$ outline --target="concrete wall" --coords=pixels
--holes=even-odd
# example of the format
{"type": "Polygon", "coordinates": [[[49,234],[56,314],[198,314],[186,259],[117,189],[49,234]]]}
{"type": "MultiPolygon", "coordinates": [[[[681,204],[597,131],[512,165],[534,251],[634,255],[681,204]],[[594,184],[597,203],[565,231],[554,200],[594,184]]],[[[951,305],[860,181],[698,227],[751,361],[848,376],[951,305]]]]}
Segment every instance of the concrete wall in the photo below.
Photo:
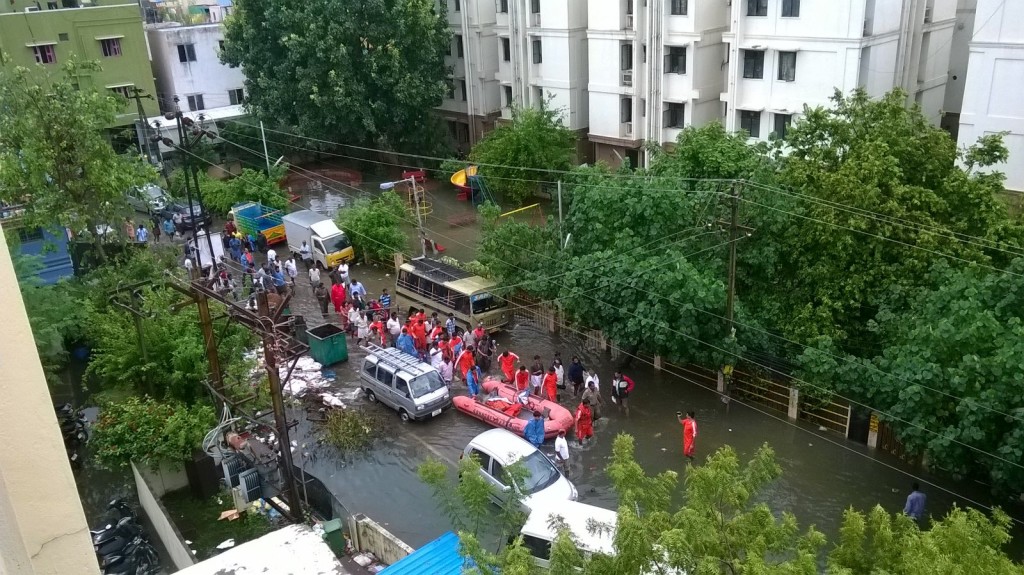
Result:
{"type": "Polygon", "coordinates": [[[87,524],[25,310],[5,237],[0,228],[0,301],[7,303],[4,318],[5,336],[0,344],[0,393],[4,397],[0,404],[0,497],[0,574],[50,574],[71,575],[99,573],[92,547],[87,524]]]}
{"type": "Polygon", "coordinates": [[[157,79],[157,87],[161,96],[161,108],[164,112],[173,110],[172,98],[176,93],[180,98],[180,104],[183,111],[193,111],[189,106],[187,95],[202,94],[204,106],[207,110],[231,105],[229,91],[244,88],[245,76],[240,68],[233,68],[221,63],[219,55],[219,44],[223,39],[223,29],[221,24],[205,24],[194,26],[164,26],[148,29],[147,34],[152,52],[153,66],[157,79]],[[177,45],[193,44],[197,60],[191,62],[180,62],[177,45]]]}
{"type": "Polygon", "coordinates": [[[386,564],[391,565],[413,552],[413,549],[374,521],[362,514],[355,514],[349,518],[349,532],[354,546],[361,551],[370,551],[380,560],[386,564]]]}
{"type": "Polygon", "coordinates": [[[155,532],[156,537],[160,540],[177,569],[183,569],[196,563],[195,559],[180,533],[168,516],[159,499],[166,492],[187,486],[187,478],[183,470],[179,472],[160,472],[154,473],[148,470],[141,470],[132,462],[132,468],[140,503],[155,532]]]}

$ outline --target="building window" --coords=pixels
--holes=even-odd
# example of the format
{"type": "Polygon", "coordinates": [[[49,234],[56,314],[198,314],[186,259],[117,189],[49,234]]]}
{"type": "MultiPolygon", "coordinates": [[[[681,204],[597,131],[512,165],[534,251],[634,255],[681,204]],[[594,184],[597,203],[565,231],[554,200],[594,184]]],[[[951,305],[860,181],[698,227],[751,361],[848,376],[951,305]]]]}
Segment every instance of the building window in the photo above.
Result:
{"type": "Polygon", "coordinates": [[[765,52],[757,50],[744,50],[744,60],[743,77],[753,79],[763,79],[764,65],[764,60],[765,52]]]}
{"type": "Polygon", "coordinates": [[[460,12],[461,10],[461,1],[459,0],[454,0],[454,11],[456,12],[460,12]]]}
{"type": "Polygon", "coordinates": [[[230,105],[239,105],[243,103],[244,99],[244,91],[241,87],[237,89],[229,90],[228,93],[229,97],[230,105]]]}
{"type": "Polygon", "coordinates": [[[465,79],[458,80],[461,99],[463,102],[467,101],[467,84],[465,79]]]}
{"type": "Polygon", "coordinates": [[[51,0],[47,2],[47,9],[50,10],[54,10],[59,8],[58,3],[55,1],[51,0]]]}
{"type": "Polygon", "coordinates": [[[116,57],[122,55],[120,39],[118,38],[112,38],[100,40],[101,50],[103,57],[116,57]]]}
{"type": "Polygon", "coordinates": [[[681,103],[666,103],[666,108],[664,112],[664,128],[683,128],[685,121],[685,104],[681,103]]]}
{"type": "Polygon", "coordinates": [[[47,65],[56,63],[56,59],[54,45],[42,45],[32,47],[34,54],[36,63],[47,65]]]}
{"type": "Polygon", "coordinates": [[[452,51],[451,42],[449,42],[449,43],[445,48],[445,55],[448,56],[452,56],[452,51]]]}
{"type": "Polygon", "coordinates": [[[686,47],[681,47],[673,46],[668,48],[668,52],[665,57],[666,61],[665,65],[666,73],[685,74],[686,72],[686,47]]]}
{"type": "Polygon", "coordinates": [[[186,62],[192,62],[196,61],[196,56],[194,44],[181,44],[177,45],[177,49],[179,58],[179,62],[185,63],[186,62]]]}
{"type": "Polygon", "coordinates": [[[500,0],[498,9],[499,13],[508,13],[509,7],[509,5],[508,0],[500,0]]]}
{"type": "Polygon", "coordinates": [[[109,88],[113,93],[117,95],[126,99],[131,97],[131,90],[133,86],[128,85],[126,86],[118,86],[109,88]]]}
{"type": "Polygon", "coordinates": [[[502,86],[503,93],[504,99],[504,107],[511,107],[513,104],[513,91],[511,86],[502,86]]]}
{"type": "Polygon", "coordinates": [[[688,0],[671,0],[670,7],[670,15],[682,15],[684,16],[688,14],[688,0]]]}
{"type": "Polygon", "coordinates": [[[791,82],[795,80],[795,71],[797,52],[779,52],[779,61],[778,80],[791,82]]]}
{"type": "Polygon", "coordinates": [[[620,70],[625,71],[633,69],[633,48],[632,44],[627,42],[620,45],[620,70]]]}
{"type": "Polygon", "coordinates": [[[542,47],[542,42],[540,38],[535,38],[531,41],[532,55],[532,60],[534,64],[539,64],[543,62],[542,47]]]}
{"type": "Polygon", "coordinates": [[[800,13],[800,0],[782,0],[782,6],[781,17],[799,17],[800,13]]]}
{"type": "Polygon", "coordinates": [[[447,94],[446,95],[448,99],[455,99],[455,82],[453,78],[447,78],[446,81],[447,94]]]}
{"type": "Polygon", "coordinates": [[[60,42],[65,42],[69,41],[69,34],[67,33],[58,33],[58,38],[60,42]]]}
{"type": "Polygon", "coordinates": [[[455,35],[456,47],[456,51],[457,57],[462,58],[464,57],[464,43],[462,35],[455,35]]]}
{"type": "Polygon", "coordinates": [[[530,6],[530,10],[531,14],[539,14],[540,12],[540,0],[531,0],[530,6]]]}
{"type": "Polygon", "coordinates": [[[632,98],[622,98],[620,101],[620,123],[627,123],[632,122],[633,114],[633,105],[632,98]]]}
{"type": "Polygon", "coordinates": [[[774,116],[774,132],[777,137],[781,139],[784,139],[792,122],[792,114],[780,114],[776,113],[774,116]]]}
{"type": "Polygon", "coordinates": [[[196,94],[187,96],[188,105],[190,111],[195,111],[204,110],[205,108],[204,102],[202,94],[196,94]]]}
{"type": "Polygon", "coordinates": [[[543,108],[545,103],[544,100],[543,88],[539,86],[535,86],[532,88],[533,92],[533,102],[537,108],[543,108]]]}
{"type": "Polygon", "coordinates": [[[768,0],[747,0],[747,16],[767,16],[768,6],[768,0]]]}
{"type": "Polygon", "coordinates": [[[748,133],[749,137],[754,138],[760,138],[760,132],[761,112],[757,111],[752,111],[740,110],[740,126],[742,130],[748,133]]]}
{"type": "Polygon", "coordinates": [[[18,227],[16,232],[21,243],[27,243],[41,241],[44,239],[44,233],[43,228],[39,227],[34,228],[18,227]]]}
{"type": "Polygon", "coordinates": [[[501,41],[502,51],[503,57],[503,61],[508,62],[511,60],[511,47],[509,38],[502,38],[501,41]]]}

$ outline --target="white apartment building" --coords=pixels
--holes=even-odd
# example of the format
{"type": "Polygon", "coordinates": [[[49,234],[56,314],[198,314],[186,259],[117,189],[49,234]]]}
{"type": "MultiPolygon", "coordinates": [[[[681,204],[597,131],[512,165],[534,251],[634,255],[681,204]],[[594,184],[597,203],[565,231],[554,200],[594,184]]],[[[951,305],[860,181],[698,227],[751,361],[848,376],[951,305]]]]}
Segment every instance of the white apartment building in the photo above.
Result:
{"type": "Polygon", "coordinates": [[[495,76],[498,69],[498,42],[496,34],[496,7],[493,0],[440,0],[440,13],[446,16],[454,35],[444,61],[453,70],[446,96],[438,110],[447,123],[452,140],[460,149],[467,150],[481,138],[483,134],[492,129],[500,114],[501,107],[498,81],[495,76]]]}
{"type": "Polygon", "coordinates": [[[633,166],[645,164],[641,145],[646,141],[673,143],[683,127],[691,124],[702,125],[721,118],[719,95],[723,91],[727,54],[722,38],[728,27],[728,11],[725,1],[679,0],[593,0],[589,3],[588,26],[589,59],[590,140],[593,144],[595,159],[617,164],[627,157],[633,166]]]}
{"type": "Polygon", "coordinates": [[[228,117],[242,114],[245,76],[240,68],[233,68],[221,63],[219,55],[223,42],[222,24],[207,24],[188,26],[172,23],[148,25],[146,31],[161,110],[165,112],[173,111],[173,97],[178,94],[182,111],[194,112],[232,107],[237,108],[237,114],[232,110],[221,110],[217,117],[228,117]]]}
{"type": "Polygon", "coordinates": [[[978,0],[971,43],[965,90],[960,121],[958,142],[962,146],[972,145],[980,136],[1007,131],[1003,139],[1009,151],[1009,162],[993,167],[1007,174],[1005,188],[1024,193],[1024,99],[1021,94],[1024,89],[1024,2],[1017,0],[978,0]]]}

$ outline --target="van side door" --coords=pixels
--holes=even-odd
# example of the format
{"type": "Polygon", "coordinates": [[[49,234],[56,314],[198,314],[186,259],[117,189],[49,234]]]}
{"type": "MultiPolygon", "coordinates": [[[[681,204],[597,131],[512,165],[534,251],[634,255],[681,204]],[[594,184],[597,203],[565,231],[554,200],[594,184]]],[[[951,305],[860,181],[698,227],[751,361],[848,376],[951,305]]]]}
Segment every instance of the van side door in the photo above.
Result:
{"type": "Polygon", "coordinates": [[[315,236],[311,238],[311,247],[314,263],[319,262],[324,268],[328,268],[326,253],[321,239],[315,236]]]}
{"type": "Polygon", "coordinates": [[[411,417],[416,415],[416,409],[411,394],[409,386],[409,374],[402,372],[398,372],[393,379],[393,399],[396,405],[400,407],[404,407],[411,417]]]}
{"type": "Polygon", "coordinates": [[[376,377],[380,385],[381,392],[378,397],[387,405],[393,409],[397,409],[393,389],[394,372],[386,364],[379,364],[377,370],[376,377]]]}

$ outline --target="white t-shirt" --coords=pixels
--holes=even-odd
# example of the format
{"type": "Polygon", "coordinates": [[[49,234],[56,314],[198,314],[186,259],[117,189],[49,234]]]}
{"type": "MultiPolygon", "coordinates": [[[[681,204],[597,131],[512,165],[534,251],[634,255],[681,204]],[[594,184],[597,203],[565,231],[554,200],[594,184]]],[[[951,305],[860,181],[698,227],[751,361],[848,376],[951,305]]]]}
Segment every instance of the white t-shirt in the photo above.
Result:
{"type": "Polygon", "coordinates": [[[319,269],[315,267],[311,267],[309,271],[309,278],[312,283],[319,283],[321,278],[319,269]]]}
{"type": "Polygon", "coordinates": [[[275,250],[273,249],[268,249],[267,254],[267,261],[270,262],[275,262],[277,258],[277,254],[275,250]]]}
{"type": "Polygon", "coordinates": [[[596,373],[592,375],[587,374],[585,378],[585,387],[589,387],[589,382],[593,381],[595,385],[595,389],[600,390],[600,384],[598,375],[596,373]]]}
{"type": "Polygon", "coordinates": [[[286,261],[284,266],[286,272],[290,278],[294,279],[297,275],[297,268],[294,260],[290,259],[286,261]]]}
{"type": "Polygon", "coordinates": [[[440,367],[443,362],[443,353],[438,347],[434,347],[430,349],[430,360],[431,366],[438,370],[440,373],[440,367]]]}
{"type": "Polygon", "coordinates": [[[567,460],[569,456],[569,452],[567,440],[566,441],[565,437],[560,436],[556,437],[554,445],[556,454],[559,459],[563,460],[567,460]]]}
{"type": "Polygon", "coordinates": [[[386,324],[388,330],[390,334],[396,336],[400,335],[401,331],[401,323],[395,318],[389,318],[386,324]]]}
{"type": "Polygon", "coordinates": [[[349,273],[349,264],[342,262],[338,267],[338,272],[342,279],[347,281],[349,273]]]}

